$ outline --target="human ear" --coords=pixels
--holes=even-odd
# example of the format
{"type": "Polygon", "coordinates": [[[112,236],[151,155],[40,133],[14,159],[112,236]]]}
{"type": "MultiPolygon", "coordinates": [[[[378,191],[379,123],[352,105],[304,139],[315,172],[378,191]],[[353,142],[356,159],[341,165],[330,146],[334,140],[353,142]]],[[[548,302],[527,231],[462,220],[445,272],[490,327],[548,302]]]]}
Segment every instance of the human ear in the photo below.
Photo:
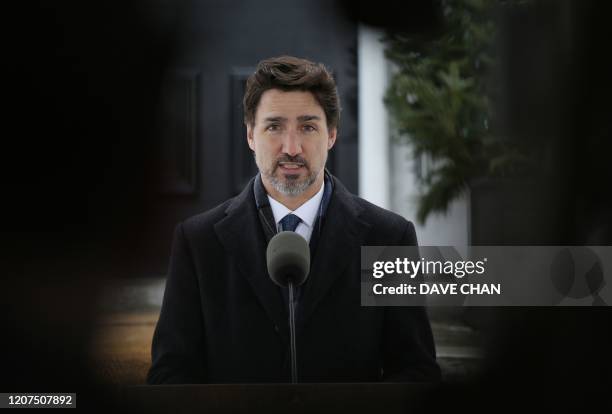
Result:
{"type": "Polygon", "coordinates": [[[333,127],[329,132],[328,142],[327,149],[329,150],[334,146],[337,136],[337,128],[333,127]]]}
{"type": "Polygon", "coordinates": [[[248,124],[246,125],[247,129],[247,141],[249,146],[251,150],[255,151],[255,148],[253,134],[253,129],[251,125],[248,124]]]}

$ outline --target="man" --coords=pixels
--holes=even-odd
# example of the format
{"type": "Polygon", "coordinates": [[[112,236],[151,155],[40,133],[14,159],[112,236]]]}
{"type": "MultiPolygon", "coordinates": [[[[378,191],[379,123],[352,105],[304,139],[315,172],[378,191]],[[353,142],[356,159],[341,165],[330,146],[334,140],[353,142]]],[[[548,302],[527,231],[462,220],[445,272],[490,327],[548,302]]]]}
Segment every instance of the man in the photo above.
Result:
{"type": "Polygon", "coordinates": [[[238,196],[209,211],[191,218],[177,226],[162,309],[153,340],[152,354],[153,362],[148,377],[148,383],[182,383],[289,382],[291,377],[287,298],[287,292],[273,283],[268,276],[265,260],[266,244],[279,229],[296,231],[309,241],[312,259],[309,277],[297,294],[297,357],[299,382],[404,381],[428,381],[440,378],[430,326],[424,309],[418,307],[370,308],[360,307],[360,245],[416,245],[414,226],[402,217],[377,207],[349,193],[339,181],[325,170],[328,152],[336,142],[340,108],[335,82],[323,65],[287,56],[263,60],[247,82],[244,105],[248,144],[253,151],[260,172],[238,196]]]}

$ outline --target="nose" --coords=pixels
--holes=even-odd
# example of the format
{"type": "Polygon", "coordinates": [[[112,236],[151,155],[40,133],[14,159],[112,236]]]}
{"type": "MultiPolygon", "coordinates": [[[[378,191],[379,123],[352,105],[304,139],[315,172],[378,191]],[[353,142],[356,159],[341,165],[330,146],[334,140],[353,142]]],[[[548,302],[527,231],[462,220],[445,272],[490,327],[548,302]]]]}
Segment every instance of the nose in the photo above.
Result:
{"type": "Polygon", "coordinates": [[[288,132],[283,138],[282,147],[282,152],[292,157],[302,153],[301,138],[296,133],[292,132],[288,132]]]}

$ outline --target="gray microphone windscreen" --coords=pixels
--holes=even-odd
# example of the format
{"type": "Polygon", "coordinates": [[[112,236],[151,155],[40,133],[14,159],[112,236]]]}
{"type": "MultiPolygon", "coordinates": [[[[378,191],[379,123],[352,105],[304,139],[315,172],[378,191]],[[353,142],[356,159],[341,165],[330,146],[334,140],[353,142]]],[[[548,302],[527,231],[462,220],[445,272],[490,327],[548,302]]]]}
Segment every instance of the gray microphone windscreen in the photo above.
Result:
{"type": "Polygon", "coordinates": [[[268,272],[272,280],[280,286],[286,287],[290,278],[295,287],[301,285],[306,279],[308,275],[310,266],[310,251],[309,246],[305,239],[297,233],[290,231],[284,231],[275,235],[268,244],[266,255],[267,261],[268,272]]]}

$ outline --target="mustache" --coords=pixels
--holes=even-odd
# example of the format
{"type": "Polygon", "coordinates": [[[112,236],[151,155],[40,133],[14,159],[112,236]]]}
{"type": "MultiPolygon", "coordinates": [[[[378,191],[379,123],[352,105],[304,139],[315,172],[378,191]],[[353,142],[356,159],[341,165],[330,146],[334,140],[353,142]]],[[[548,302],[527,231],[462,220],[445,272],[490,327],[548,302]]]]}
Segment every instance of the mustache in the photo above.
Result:
{"type": "Polygon", "coordinates": [[[276,161],[276,167],[278,167],[281,162],[292,163],[297,163],[301,164],[305,167],[308,168],[308,162],[302,157],[298,155],[294,156],[286,155],[288,154],[282,154],[276,161]]]}

